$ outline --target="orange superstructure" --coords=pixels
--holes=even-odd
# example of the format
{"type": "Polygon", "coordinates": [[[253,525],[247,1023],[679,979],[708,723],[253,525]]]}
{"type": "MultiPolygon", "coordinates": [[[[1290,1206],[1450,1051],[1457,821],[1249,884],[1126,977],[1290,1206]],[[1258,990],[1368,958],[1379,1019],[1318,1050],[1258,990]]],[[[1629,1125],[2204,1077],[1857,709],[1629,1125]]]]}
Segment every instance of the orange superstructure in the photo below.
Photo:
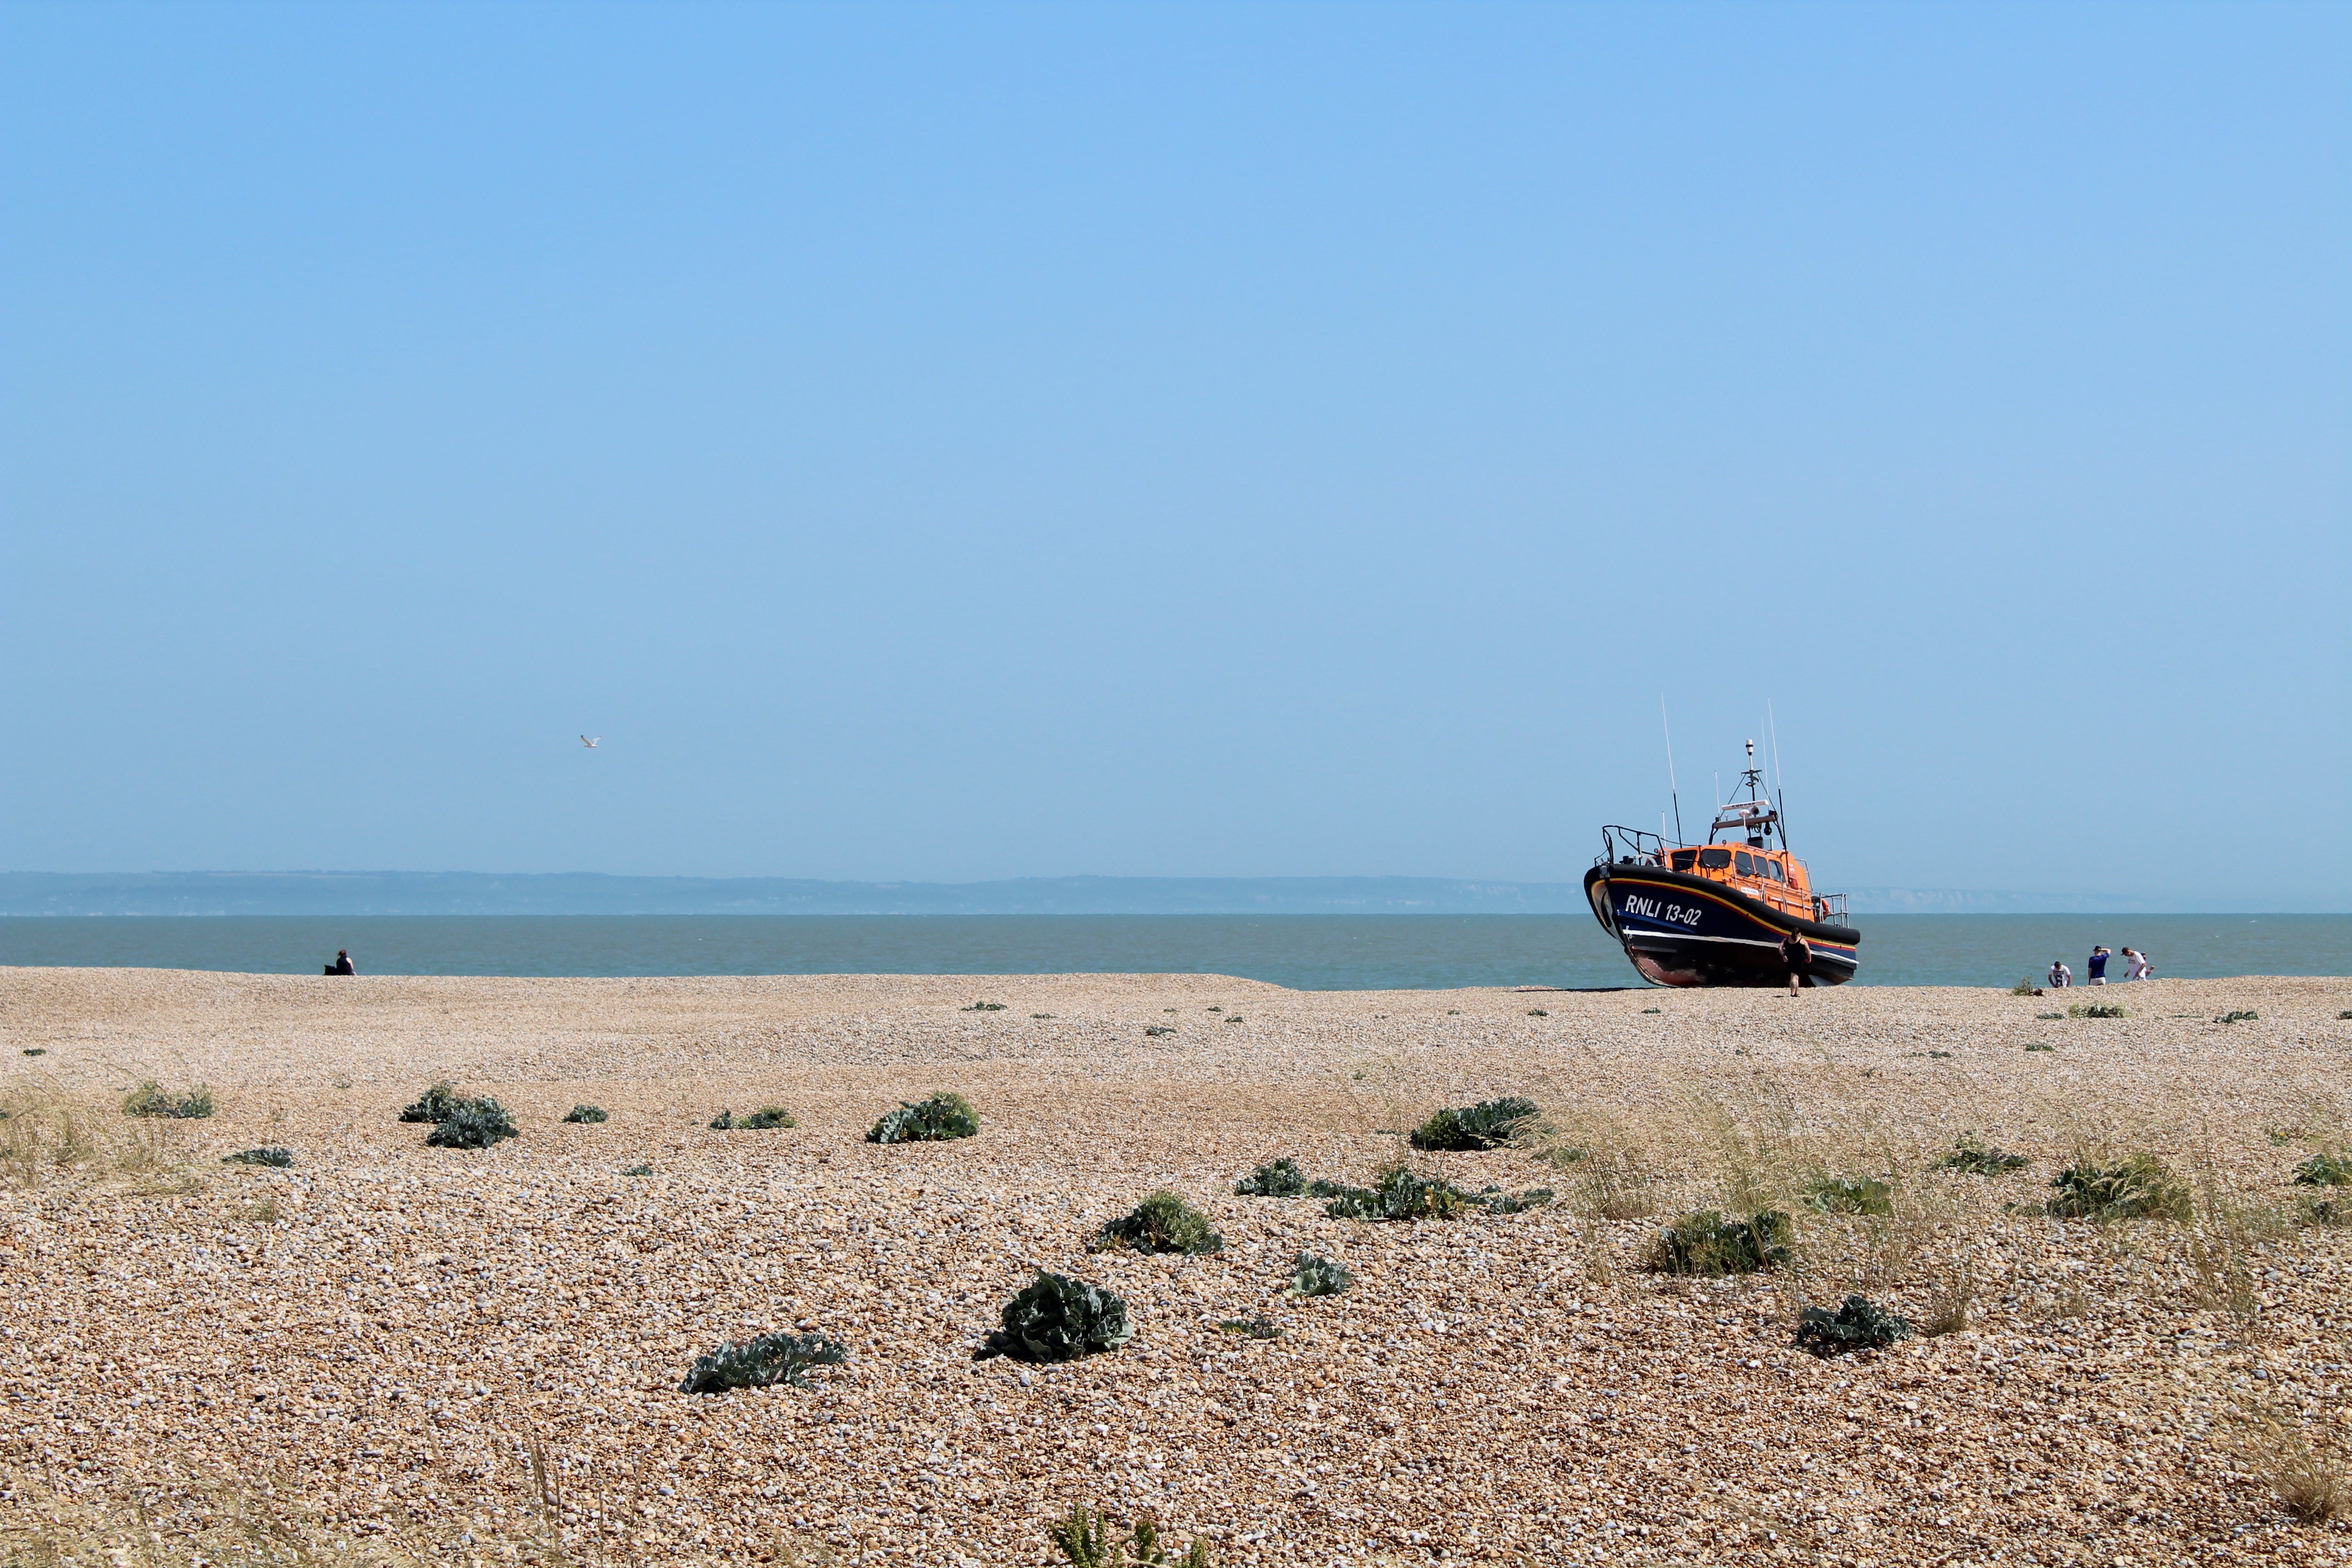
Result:
{"type": "Polygon", "coordinates": [[[1726,884],[1777,910],[1808,919],[1820,919],[1811,890],[1810,878],[1802,862],[1785,853],[1719,846],[1667,850],[1667,868],[1726,884]]]}

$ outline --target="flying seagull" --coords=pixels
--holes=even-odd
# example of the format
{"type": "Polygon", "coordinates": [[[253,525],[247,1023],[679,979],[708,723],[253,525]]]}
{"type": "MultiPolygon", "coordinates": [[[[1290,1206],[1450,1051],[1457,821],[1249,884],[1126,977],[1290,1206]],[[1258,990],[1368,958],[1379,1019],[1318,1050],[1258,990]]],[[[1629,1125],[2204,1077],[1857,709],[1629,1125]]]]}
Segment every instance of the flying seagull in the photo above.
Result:
{"type": "Polygon", "coordinates": [[[588,737],[583,734],[579,737],[583,746],[592,749],[597,747],[601,741],[601,737],[588,737]]]}

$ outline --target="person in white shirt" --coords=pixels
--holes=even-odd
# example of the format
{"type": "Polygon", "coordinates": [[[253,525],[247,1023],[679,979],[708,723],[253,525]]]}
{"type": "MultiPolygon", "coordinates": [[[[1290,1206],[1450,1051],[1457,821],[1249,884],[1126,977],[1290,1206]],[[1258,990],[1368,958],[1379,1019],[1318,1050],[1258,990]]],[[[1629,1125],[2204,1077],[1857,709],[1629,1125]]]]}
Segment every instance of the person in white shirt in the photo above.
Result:
{"type": "Polygon", "coordinates": [[[2072,972],[2060,959],[2053,959],[2048,973],[2047,984],[2053,988],[2068,988],[2071,984],[2072,972]]]}
{"type": "Polygon", "coordinates": [[[2126,980],[2153,979],[2152,964],[2145,953],[2127,946],[2122,951],[2126,963],[2126,980]]]}

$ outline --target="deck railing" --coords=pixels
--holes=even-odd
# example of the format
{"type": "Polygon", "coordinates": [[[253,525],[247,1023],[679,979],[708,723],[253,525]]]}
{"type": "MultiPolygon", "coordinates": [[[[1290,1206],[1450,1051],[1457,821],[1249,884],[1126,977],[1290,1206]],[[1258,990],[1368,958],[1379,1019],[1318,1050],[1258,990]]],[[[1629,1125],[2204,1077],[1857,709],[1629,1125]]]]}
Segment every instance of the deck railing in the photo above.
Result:
{"type": "Polygon", "coordinates": [[[1660,836],[1617,825],[1607,825],[1602,827],[1604,852],[1597,864],[1617,863],[1629,858],[1638,863],[1664,864],[1664,842],[1660,836]]]}
{"type": "Polygon", "coordinates": [[[1820,922],[1844,924],[1848,918],[1846,894],[1814,895],[1815,919],[1820,922]]]}

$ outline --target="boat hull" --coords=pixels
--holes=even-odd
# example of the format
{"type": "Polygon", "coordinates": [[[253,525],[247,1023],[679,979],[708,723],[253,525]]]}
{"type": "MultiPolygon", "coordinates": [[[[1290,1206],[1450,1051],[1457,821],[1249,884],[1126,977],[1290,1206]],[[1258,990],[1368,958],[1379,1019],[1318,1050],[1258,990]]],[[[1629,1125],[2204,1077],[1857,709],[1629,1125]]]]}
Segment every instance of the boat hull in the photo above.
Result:
{"type": "Polygon", "coordinates": [[[1587,870],[1583,885],[1597,920],[1622,946],[1638,972],[1653,983],[1672,986],[1779,986],[1788,983],[1779,947],[1791,931],[1802,935],[1814,954],[1807,984],[1833,985],[1852,979],[1858,965],[1859,931],[1786,914],[1720,883],[1698,877],[1639,864],[1602,864],[1587,870]]]}

